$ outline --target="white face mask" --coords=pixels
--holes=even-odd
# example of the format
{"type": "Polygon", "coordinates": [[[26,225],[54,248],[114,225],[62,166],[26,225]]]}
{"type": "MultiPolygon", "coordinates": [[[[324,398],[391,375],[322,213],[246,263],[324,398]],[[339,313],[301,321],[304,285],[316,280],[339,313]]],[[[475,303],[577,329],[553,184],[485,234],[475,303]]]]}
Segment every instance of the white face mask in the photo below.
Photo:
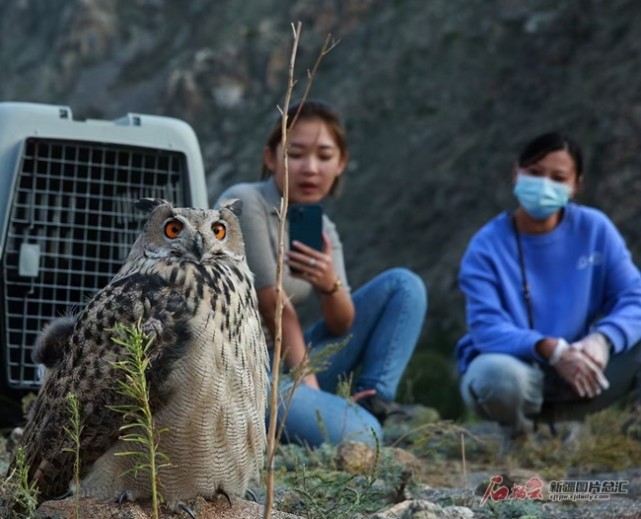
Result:
{"type": "Polygon", "coordinates": [[[570,186],[564,183],[553,181],[545,177],[538,177],[519,171],[513,192],[519,201],[524,210],[533,218],[539,220],[544,220],[567,205],[572,189],[570,186]]]}

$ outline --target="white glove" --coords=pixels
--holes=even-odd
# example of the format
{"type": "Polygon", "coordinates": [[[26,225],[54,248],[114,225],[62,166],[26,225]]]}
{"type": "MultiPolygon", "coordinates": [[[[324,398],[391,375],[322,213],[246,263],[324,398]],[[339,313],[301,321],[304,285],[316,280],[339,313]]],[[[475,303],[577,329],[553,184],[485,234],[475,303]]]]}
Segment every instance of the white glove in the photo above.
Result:
{"type": "Polygon", "coordinates": [[[561,357],[568,349],[569,345],[565,339],[559,338],[552,353],[552,354],[548,360],[549,364],[555,367],[559,361],[561,357]]]}
{"type": "Polygon", "coordinates": [[[585,337],[581,340],[573,343],[571,347],[584,352],[593,362],[599,366],[603,371],[609,362],[610,346],[607,340],[603,334],[596,332],[585,337]]]}
{"type": "Polygon", "coordinates": [[[574,390],[579,396],[593,398],[609,387],[609,384],[602,371],[596,363],[587,355],[582,351],[568,345],[564,339],[559,339],[552,355],[549,360],[550,364],[555,368],[557,372],[574,390]]]}

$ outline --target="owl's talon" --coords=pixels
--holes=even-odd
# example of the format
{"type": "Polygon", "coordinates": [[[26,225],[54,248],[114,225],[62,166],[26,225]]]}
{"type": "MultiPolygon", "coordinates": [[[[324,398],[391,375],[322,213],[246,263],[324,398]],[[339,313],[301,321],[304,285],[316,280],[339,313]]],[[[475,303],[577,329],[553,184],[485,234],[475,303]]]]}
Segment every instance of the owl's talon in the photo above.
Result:
{"type": "Polygon", "coordinates": [[[250,489],[248,488],[245,493],[245,497],[246,499],[251,498],[252,501],[257,503],[258,502],[257,497],[254,492],[250,489]]]}
{"type": "Polygon", "coordinates": [[[226,491],[222,489],[219,489],[215,492],[218,494],[222,494],[227,500],[229,504],[230,508],[233,508],[232,501],[229,495],[226,491]]]}
{"type": "Polygon", "coordinates": [[[129,491],[122,491],[124,492],[120,493],[116,499],[116,501],[118,505],[122,505],[125,501],[129,501],[131,500],[129,491]]]}
{"type": "Polygon", "coordinates": [[[176,506],[177,509],[181,510],[191,517],[192,519],[196,519],[196,515],[195,514],[186,504],[182,503],[178,503],[176,506]]]}
{"type": "Polygon", "coordinates": [[[68,490],[68,491],[61,495],[55,498],[54,500],[63,500],[69,497],[73,496],[73,492],[70,490],[68,490]]]}

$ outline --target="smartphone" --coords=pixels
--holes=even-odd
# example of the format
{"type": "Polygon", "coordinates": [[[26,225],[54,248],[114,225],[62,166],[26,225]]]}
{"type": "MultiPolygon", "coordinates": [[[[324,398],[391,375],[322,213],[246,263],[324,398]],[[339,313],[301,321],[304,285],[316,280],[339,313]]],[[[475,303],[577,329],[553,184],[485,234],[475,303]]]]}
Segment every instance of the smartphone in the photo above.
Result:
{"type": "Polygon", "coordinates": [[[288,210],[289,232],[289,245],[292,250],[292,241],[299,241],[319,251],[323,250],[322,223],[322,219],[323,211],[321,206],[317,204],[292,204],[288,210]]]}

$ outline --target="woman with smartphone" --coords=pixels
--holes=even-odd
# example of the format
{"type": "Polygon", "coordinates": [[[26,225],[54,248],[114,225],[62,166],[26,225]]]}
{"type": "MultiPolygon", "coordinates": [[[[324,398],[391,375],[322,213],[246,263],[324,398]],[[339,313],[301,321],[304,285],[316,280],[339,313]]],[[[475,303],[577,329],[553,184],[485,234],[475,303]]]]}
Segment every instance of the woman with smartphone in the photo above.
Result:
{"type": "MultiPolygon", "coordinates": [[[[282,404],[279,409],[279,420],[285,419],[284,440],[317,446],[324,442],[359,441],[373,444],[382,437],[382,421],[397,409],[394,399],[399,382],[413,352],[422,327],[427,309],[427,295],[423,281],[411,271],[401,268],[388,269],[352,293],[346,276],[342,245],[335,225],[318,205],[327,197],[336,195],[348,160],[348,152],[345,130],[337,113],[325,103],[307,100],[301,107],[294,105],[288,111],[289,134],[288,139],[289,216],[288,227],[292,235],[286,255],[283,285],[286,296],[283,314],[283,357],[286,370],[292,370],[305,361],[308,350],[312,366],[320,351],[330,352],[319,372],[307,374],[294,392],[287,413],[282,404]],[[297,310],[313,293],[320,299],[320,319],[304,330],[297,310]],[[335,394],[339,381],[353,375],[353,393],[349,399],[335,394]]],[[[270,131],[264,151],[262,181],[233,185],[219,197],[219,201],[235,198],[243,201],[241,222],[249,265],[254,274],[260,310],[267,332],[268,343],[273,341],[276,303],[276,274],[278,247],[279,207],[285,183],[285,165],[282,156],[281,120],[270,131]]],[[[291,381],[281,386],[281,396],[286,400],[292,385],[291,381]]]]}
{"type": "Polygon", "coordinates": [[[462,260],[459,278],[460,286],[466,297],[468,332],[459,342],[456,349],[463,398],[468,406],[485,419],[496,421],[505,427],[507,449],[515,438],[526,438],[532,419],[552,422],[556,420],[575,419],[608,406],[631,391],[641,389],[641,277],[619,232],[601,211],[571,202],[583,182],[583,159],[578,144],[563,134],[553,132],[538,136],[525,146],[515,165],[513,174],[514,194],[519,203],[517,210],[502,213],[484,226],[472,239],[462,260]]]}

